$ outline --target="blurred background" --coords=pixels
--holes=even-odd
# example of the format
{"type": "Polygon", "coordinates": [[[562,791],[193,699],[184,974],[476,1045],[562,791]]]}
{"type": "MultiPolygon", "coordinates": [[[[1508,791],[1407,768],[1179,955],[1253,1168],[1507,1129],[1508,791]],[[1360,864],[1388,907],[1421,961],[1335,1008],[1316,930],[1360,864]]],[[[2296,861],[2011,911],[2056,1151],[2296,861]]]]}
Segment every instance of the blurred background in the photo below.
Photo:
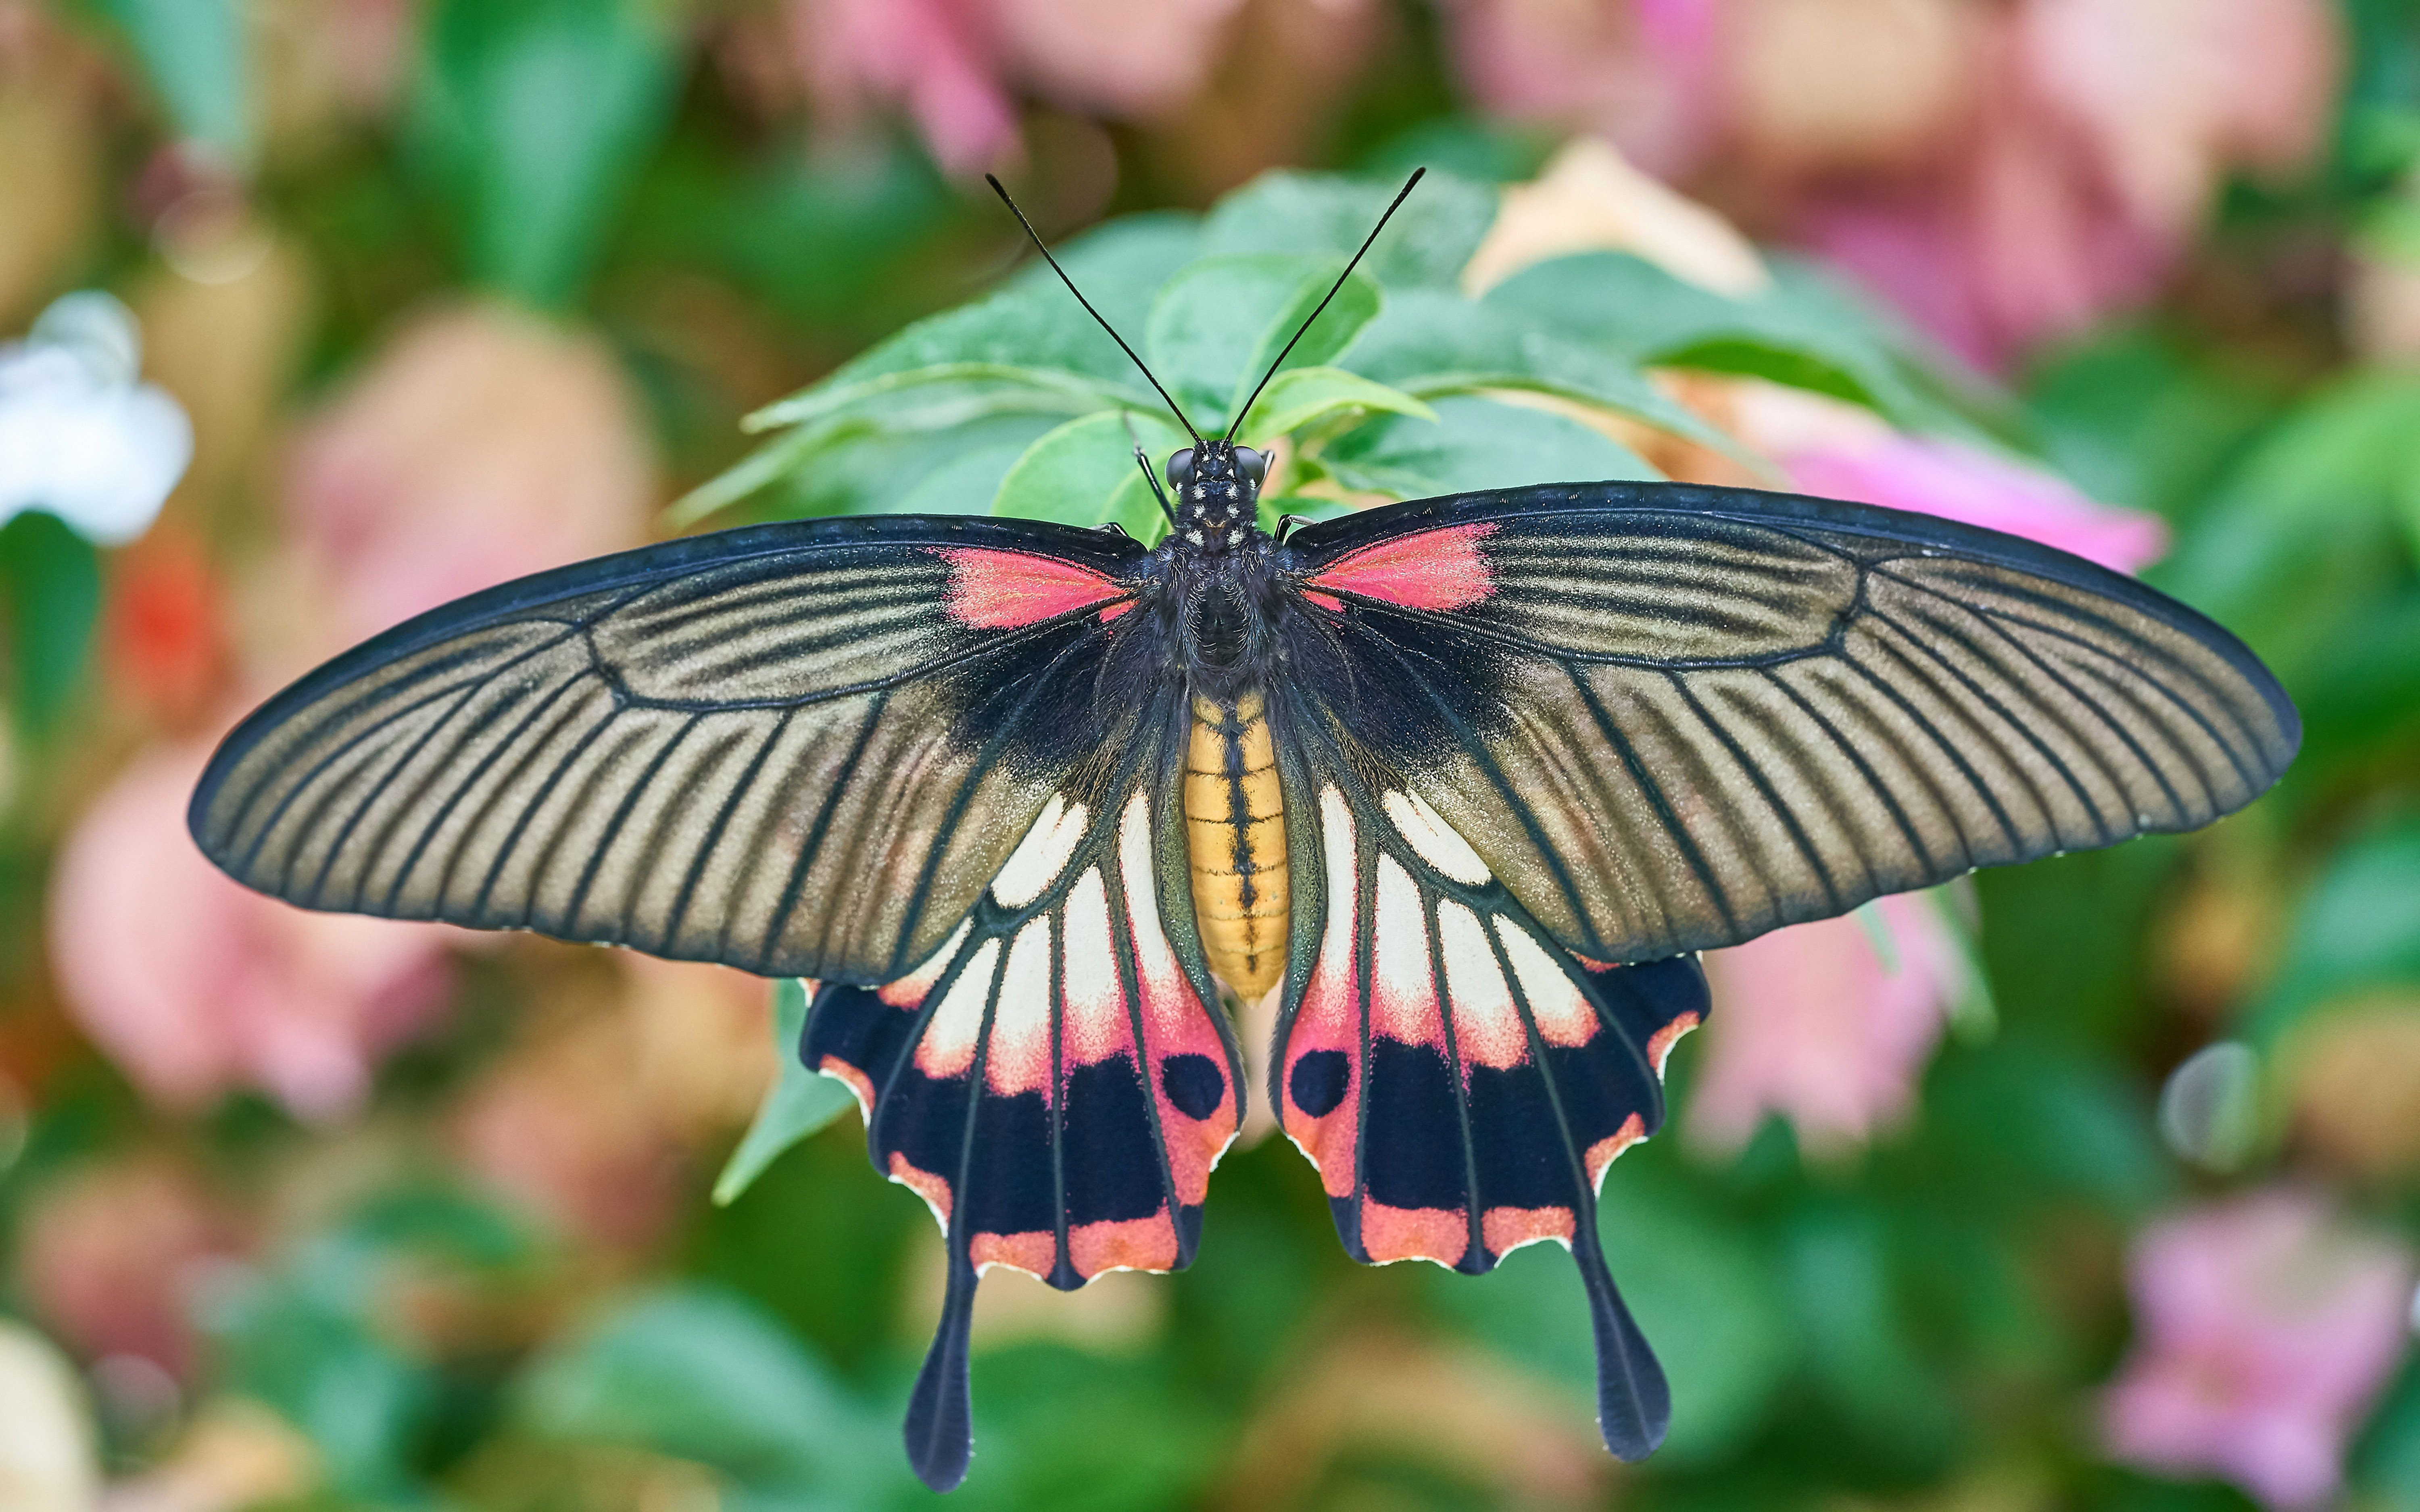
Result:
{"type": "MultiPolygon", "coordinates": [[[[1675,1380],[1671,1443],[1646,1466],[1616,1467],[1595,1444],[1586,1318],[1567,1261],[1531,1249],[1483,1280],[1346,1261],[1308,1165],[1280,1138],[1241,1144],[1218,1172],[1199,1263],[1175,1278],[1114,1275],[1073,1298],[999,1272],[982,1292],[970,1507],[2420,1509],[2420,8],[2397,0],[0,0],[0,1506],[10,1512],[228,1512],[240,1507],[752,1512],[917,1504],[895,1425],[940,1295],[939,1241],[920,1203],[868,1170],[856,1116],[783,1063],[768,983],[624,954],[297,912],[241,892],[192,853],[180,812],[209,747],[253,701],[351,641],[473,587],[662,535],[751,489],[696,490],[751,455],[739,422],[918,318],[985,296],[1025,255],[978,175],[997,168],[1054,238],[1112,220],[1123,249],[1282,208],[1290,168],[1389,177],[1429,162],[1466,237],[1441,275],[1466,299],[1526,287],[1574,324],[1627,320],[1631,400],[1540,379],[1586,444],[1673,476],[1775,483],[1998,524],[2143,574],[2242,633],[2296,696],[2308,741],[2277,792],[2213,830],[1999,872],[1711,957],[1717,1011],[1673,1058],[1674,1124],[1610,1173],[1604,1223],[1615,1270],[1675,1380]]],[[[1544,450],[1297,473],[1330,506],[1578,455],[1544,450]]],[[[913,488],[879,470],[839,487],[788,453],[768,513],[899,506],[913,488]]],[[[1029,431],[936,505],[986,509],[1029,431]]]]}

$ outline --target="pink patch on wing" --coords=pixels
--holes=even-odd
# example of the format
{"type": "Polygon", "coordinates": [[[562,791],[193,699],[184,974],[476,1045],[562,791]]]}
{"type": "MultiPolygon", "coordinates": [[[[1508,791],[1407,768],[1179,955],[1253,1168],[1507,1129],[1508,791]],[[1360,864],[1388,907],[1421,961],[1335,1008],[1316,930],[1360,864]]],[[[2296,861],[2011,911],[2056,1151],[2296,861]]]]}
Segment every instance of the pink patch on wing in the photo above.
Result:
{"type": "MultiPolygon", "coordinates": [[[[1148,800],[1139,789],[1122,813],[1119,833],[1119,866],[1127,906],[1127,932],[1134,954],[1143,1034],[1142,1057],[1155,1071],[1174,1056],[1194,1053],[1223,1066],[1227,1063],[1224,1041],[1183,969],[1165,934],[1157,908],[1148,800]]],[[[1179,1203],[1196,1207],[1205,1199],[1208,1176],[1239,1129],[1238,1109],[1230,1089],[1206,1119],[1195,1120],[1182,1112],[1169,1096],[1159,1075],[1148,1078],[1159,1119],[1173,1192],[1179,1203]]]]}
{"type": "Polygon", "coordinates": [[[1519,1208],[1500,1207],[1486,1209],[1482,1214],[1483,1242],[1490,1254],[1499,1257],[1529,1243],[1551,1241],[1569,1243],[1575,1233],[1574,1211],[1567,1207],[1519,1208]]]}
{"type": "Polygon", "coordinates": [[[823,1073],[839,1079],[849,1088],[860,1106],[862,1119],[870,1124],[875,1098],[875,1089],[870,1080],[862,1072],[832,1056],[823,1056],[817,1069],[823,1073]]]}
{"type": "Polygon", "coordinates": [[[1350,553],[1308,581],[1311,586],[1420,609],[1446,610],[1461,609],[1486,599],[1494,590],[1492,572],[1479,543],[1498,528],[1492,522],[1427,531],[1367,547],[1350,553]]]}
{"type": "Polygon", "coordinates": [[[1099,1222],[1070,1227],[1068,1238],[1072,1268],[1088,1279],[1111,1269],[1165,1272],[1173,1268],[1179,1258],[1177,1234],[1166,1205],[1155,1214],[1144,1219],[1099,1222]]]}
{"type": "Polygon", "coordinates": [[[946,1232],[953,1202],[953,1194],[950,1184],[944,1178],[915,1166],[901,1153],[894,1151],[891,1157],[889,1176],[892,1180],[908,1187],[925,1200],[946,1232]]]}
{"type": "Polygon", "coordinates": [[[1436,1208],[1403,1209],[1366,1199],[1360,1209],[1360,1234],[1363,1249],[1373,1264],[1413,1258],[1428,1259],[1450,1266],[1460,1260],[1468,1247],[1468,1218],[1464,1210],[1436,1208]]]}
{"type": "Polygon", "coordinates": [[[1664,1074],[1666,1064],[1672,1050],[1680,1040],[1699,1026],[1700,1016],[1695,1012],[1685,1012],[1679,1015],[1654,1033],[1647,1047],[1647,1055],[1659,1077],[1664,1074]]]}
{"type": "Polygon", "coordinates": [[[1629,1148],[1645,1137],[1644,1123],[1639,1114],[1630,1114],[1614,1134],[1592,1145],[1586,1154],[1585,1162],[1592,1188],[1601,1188],[1604,1173],[1610,1164],[1629,1148]]]}
{"type": "Polygon", "coordinates": [[[1353,819],[1337,789],[1326,787],[1320,798],[1327,876],[1339,879],[1329,889],[1328,917],[1309,983],[1286,1043],[1283,1080],[1271,1090],[1284,1133],[1318,1168],[1325,1192],[1332,1197],[1351,1196],[1357,1188],[1356,1146],[1358,1132],[1360,1014],[1356,968],[1356,890],[1353,880],[1356,853],[1353,819]],[[1342,1053],[1349,1072],[1344,1095],[1336,1106],[1318,1117],[1307,1113],[1291,1095],[1294,1070],[1305,1056],[1322,1050],[1342,1053]]]}
{"type": "Polygon", "coordinates": [[[1041,622],[1119,596],[1123,591],[1113,580],[1084,567],[1022,552],[968,548],[936,548],[953,568],[947,594],[947,611],[963,625],[978,629],[1011,629],[1041,622]]]}
{"type": "Polygon", "coordinates": [[[1037,1277],[1047,1277],[1055,1267],[1057,1254],[1055,1234],[1045,1230],[1006,1235],[984,1232],[973,1235],[970,1246],[970,1260],[979,1271],[991,1266],[1003,1266],[1037,1277]]]}
{"type": "Polygon", "coordinates": [[[1342,612],[1345,608],[1343,601],[1328,594],[1312,591],[1305,593],[1304,597],[1315,606],[1332,612],[1342,612]]]}

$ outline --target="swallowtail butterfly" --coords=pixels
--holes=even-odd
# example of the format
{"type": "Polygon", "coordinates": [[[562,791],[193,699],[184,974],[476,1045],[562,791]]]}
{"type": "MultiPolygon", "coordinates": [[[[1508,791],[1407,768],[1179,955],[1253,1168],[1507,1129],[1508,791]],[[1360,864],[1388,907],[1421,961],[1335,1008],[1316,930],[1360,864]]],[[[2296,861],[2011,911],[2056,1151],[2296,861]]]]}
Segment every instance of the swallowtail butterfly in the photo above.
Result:
{"type": "Polygon", "coordinates": [[[1418,1257],[1475,1273],[1542,1240],[1569,1246],[1591,1301],[1604,1442],[1623,1459],[1653,1450],[1670,1415],[1665,1377],[1607,1273],[1593,1208],[1608,1163],[1662,1125],[1664,1057],[1709,1009],[1697,952],[1993,866],[2210,824],[2268,789],[2298,748],[2299,719],[2275,680],[2226,630],[2133,579],[2009,535],[1853,503],[1714,486],[1587,482],[1419,500],[1266,534],[1254,522],[1264,457],[1186,424],[1196,442],[1168,460],[1168,537],[1151,549],[1117,532],[984,517],[819,518],[679,539],[518,580],[424,614],[333,660],[271,700],[226,737],[191,802],[190,829],[208,856],[244,884],[302,906],[545,933],[820,982],[799,1054],[856,1091],[876,1168],[923,1196],[947,1235],[947,1301],[907,1419],[909,1458],[931,1486],[957,1485],[970,1458],[969,1318],[979,1275],[1004,1264],[1071,1289],[1111,1269],[1179,1270],[1193,1257],[1211,1171],[1239,1129],[1247,1083],[1222,996],[1279,999],[1267,1081],[1281,1127],[1315,1165],[1347,1251],[1373,1264],[1418,1257]]]}

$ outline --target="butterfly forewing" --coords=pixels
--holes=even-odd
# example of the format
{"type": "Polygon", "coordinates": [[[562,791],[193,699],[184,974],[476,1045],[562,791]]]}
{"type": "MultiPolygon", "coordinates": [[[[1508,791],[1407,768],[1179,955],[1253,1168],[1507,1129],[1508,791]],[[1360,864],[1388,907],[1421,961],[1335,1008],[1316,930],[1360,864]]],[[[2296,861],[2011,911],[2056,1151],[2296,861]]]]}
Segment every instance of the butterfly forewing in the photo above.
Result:
{"type": "Polygon", "coordinates": [[[1385,509],[1314,527],[1295,537],[1311,647],[1342,729],[1397,767],[1562,945],[1594,960],[1634,962],[1731,943],[1972,870],[2204,825],[2258,796],[2285,767],[2300,738],[2293,711],[2269,673],[2226,632],[2172,600],[2066,554],[1925,517],[1740,490],[1604,484],[1466,496],[1385,509]]]}
{"type": "Polygon", "coordinates": [[[195,795],[191,825],[205,852],[242,882],[305,906],[551,933],[773,974],[883,981],[931,952],[959,921],[1065,775],[1110,735],[1094,703],[1110,619],[1132,599],[1112,579],[1139,549],[1095,533],[984,521],[817,521],[675,542],[530,579],[434,611],[339,658],[268,703],[227,738],[195,795]]]}

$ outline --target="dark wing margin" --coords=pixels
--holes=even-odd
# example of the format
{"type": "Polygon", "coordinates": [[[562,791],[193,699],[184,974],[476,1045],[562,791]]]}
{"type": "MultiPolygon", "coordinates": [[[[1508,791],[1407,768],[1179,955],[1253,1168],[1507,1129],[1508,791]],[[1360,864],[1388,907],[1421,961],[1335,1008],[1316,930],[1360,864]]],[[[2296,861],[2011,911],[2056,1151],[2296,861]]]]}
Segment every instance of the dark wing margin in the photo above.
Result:
{"type": "Polygon", "coordinates": [[[1110,1270],[1172,1271],[1190,1263],[1210,1172],[1239,1128],[1244,1085],[1237,1050],[1218,1002],[1191,912],[1174,761],[1183,748],[1184,703],[1171,697],[1151,715],[1114,778],[1055,795],[966,921],[915,973],[880,988],[827,984],[818,992],[799,1050],[804,1064],[846,1081],[861,1103],[876,1168],[925,1198],[945,1232],[949,1277],[938,1333],[911,1396],[905,1430],[910,1460],[927,1485],[945,1491],[963,1478],[972,1446],[967,1351],[973,1294],[982,1272],[1001,1264],[1070,1290],[1110,1270]]]}
{"type": "Polygon", "coordinates": [[[929,953],[959,920],[1064,776],[1106,737],[1093,702],[1113,621],[1132,599],[1116,580],[1140,548],[1103,534],[1019,521],[817,520],[690,537],[538,575],[442,607],[339,656],[268,702],[222,743],[193,799],[188,823],[202,851],[241,883],[306,907],[538,932],[783,976],[882,981],[929,953]]]}
{"type": "Polygon", "coordinates": [[[1296,532],[1289,563],[1301,592],[1288,635],[1295,657],[1348,737],[1436,808],[1561,945],[1596,961],[1641,961],[1725,945],[1974,870],[2203,825],[2251,802],[2279,778],[2300,743],[2299,718],[2273,677],[2239,640],[2197,612],[2131,579],[2034,543],[1924,516],[1749,490],[1618,483],[1466,495],[1367,511],[1296,532]]]}
{"type": "Polygon", "coordinates": [[[1660,1444],[1669,1421],[1669,1390],[1651,1348],[1621,1299],[1603,1255],[1595,1197],[1611,1161],[1663,1124],[1662,1066],[1672,1045],[1707,1014],[1706,980],[1692,956],[1617,967],[1578,959],[1545,933],[1452,827],[1408,788],[1371,786],[1313,702],[1294,694],[1276,704],[1290,834],[1303,837],[1294,856],[1295,936],[1271,1054],[1269,1084],[1282,1129],[1318,1168],[1344,1247],[1365,1264],[1419,1258],[1478,1274],[1523,1244],[1554,1241],[1574,1254],[1589,1296],[1599,1365],[1598,1423],[1608,1449],[1630,1461],[1660,1444]]]}

